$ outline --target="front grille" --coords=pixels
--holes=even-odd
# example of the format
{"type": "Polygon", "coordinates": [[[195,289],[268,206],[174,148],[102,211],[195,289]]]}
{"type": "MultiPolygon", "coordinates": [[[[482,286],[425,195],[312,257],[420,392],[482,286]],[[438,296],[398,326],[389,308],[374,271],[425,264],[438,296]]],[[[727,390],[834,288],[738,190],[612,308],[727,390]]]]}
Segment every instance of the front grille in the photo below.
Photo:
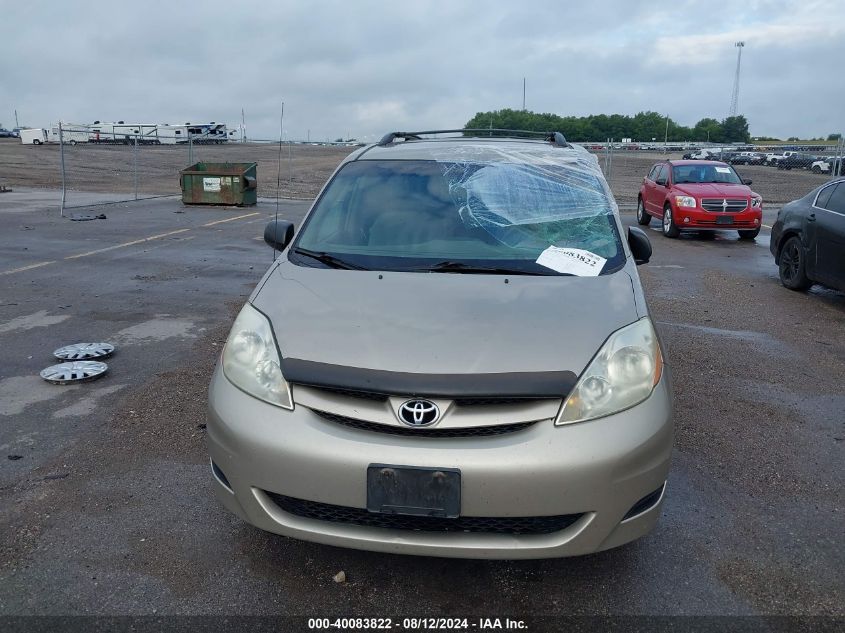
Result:
{"type": "Polygon", "coordinates": [[[704,210],[714,212],[722,212],[722,211],[735,213],[745,210],[748,206],[749,202],[745,199],[729,199],[719,198],[717,199],[702,199],[701,205],[704,210]],[[726,208],[724,205],[725,201],[727,204],[726,208]]]}
{"type": "Polygon", "coordinates": [[[734,220],[734,222],[730,224],[720,224],[713,220],[708,220],[696,219],[695,222],[696,226],[711,226],[718,229],[726,230],[730,230],[742,228],[756,228],[760,225],[755,224],[752,220],[746,220],[742,221],[734,220]]]}
{"type": "Polygon", "coordinates": [[[369,391],[354,390],[322,386],[318,387],[309,386],[310,389],[326,392],[346,397],[384,402],[388,400],[388,395],[381,393],[369,391]]]}
{"type": "Polygon", "coordinates": [[[477,397],[474,398],[468,397],[466,398],[457,398],[454,401],[457,406],[493,406],[502,405],[525,404],[531,404],[551,400],[551,398],[503,398],[489,397],[485,398],[477,397]]]}
{"type": "Polygon", "coordinates": [[[465,516],[450,518],[373,513],[363,509],[335,505],[298,499],[269,492],[265,492],[282,511],[304,518],[337,523],[379,528],[425,532],[455,532],[524,535],[548,534],[565,529],[574,524],[583,514],[529,517],[471,517],[465,516]]]}
{"type": "Polygon", "coordinates": [[[314,413],[325,419],[351,428],[394,435],[433,438],[455,438],[489,436],[500,435],[514,432],[528,428],[537,421],[479,427],[439,428],[429,429],[425,428],[417,429],[409,427],[402,427],[365,421],[323,411],[312,409],[314,413]]]}
{"type": "MultiPolygon", "coordinates": [[[[518,404],[527,404],[552,399],[550,398],[522,397],[501,397],[490,396],[486,397],[463,397],[455,398],[454,401],[457,406],[488,406],[518,404]]],[[[390,397],[386,394],[373,391],[354,390],[322,386],[317,388],[312,386],[308,388],[345,397],[384,402],[390,397]]]]}

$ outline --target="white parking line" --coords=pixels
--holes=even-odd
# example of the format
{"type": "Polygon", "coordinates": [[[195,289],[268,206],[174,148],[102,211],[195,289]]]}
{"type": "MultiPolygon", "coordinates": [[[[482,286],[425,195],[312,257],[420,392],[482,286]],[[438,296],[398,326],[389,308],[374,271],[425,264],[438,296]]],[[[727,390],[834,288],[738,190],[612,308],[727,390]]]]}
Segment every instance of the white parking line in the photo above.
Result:
{"type": "Polygon", "coordinates": [[[26,271],[56,263],[56,261],[52,260],[38,263],[18,268],[0,272],[0,276],[13,274],[26,271]]]}
{"type": "Polygon", "coordinates": [[[257,215],[259,215],[259,212],[251,213],[215,221],[204,224],[201,226],[206,227],[213,226],[218,224],[232,221],[257,215]]]}
{"type": "MultiPolygon", "coordinates": [[[[101,253],[108,252],[130,246],[141,244],[190,231],[192,230],[190,227],[176,230],[106,247],[64,257],[64,260],[72,260],[82,258],[101,253]]],[[[57,260],[49,260],[17,268],[4,271],[0,271],[0,276],[9,275],[39,268],[57,263],[57,260]]],[[[208,227],[227,222],[260,215],[260,211],[241,215],[214,221],[201,225],[203,227],[208,227]]],[[[249,224],[255,221],[243,223],[249,224]]]]}
{"type": "Polygon", "coordinates": [[[188,228],[184,228],[173,231],[144,238],[91,251],[70,256],[63,258],[66,260],[70,260],[85,257],[96,254],[110,251],[159,239],[192,230],[188,228]]]}

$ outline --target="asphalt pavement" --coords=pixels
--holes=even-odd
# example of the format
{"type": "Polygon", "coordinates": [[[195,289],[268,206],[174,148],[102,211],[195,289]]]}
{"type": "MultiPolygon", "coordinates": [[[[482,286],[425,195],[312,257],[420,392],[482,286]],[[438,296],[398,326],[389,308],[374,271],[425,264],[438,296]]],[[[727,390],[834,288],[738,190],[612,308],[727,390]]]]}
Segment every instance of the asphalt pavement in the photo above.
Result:
{"type": "MultiPolygon", "coordinates": [[[[781,287],[768,247],[768,228],[753,242],[740,241],[729,231],[710,238],[694,233],[673,241],[650,229],[654,258],[640,269],[652,313],[667,348],[676,394],[676,448],[662,519],[652,534],[623,548],[579,558],[538,561],[468,561],[376,554],[305,543],[262,532],[226,513],[213,497],[204,437],[207,382],[234,315],[273,259],[261,238],[264,223],[276,213],[270,200],[248,209],[190,208],[171,198],[98,207],[107,219],[78,221],[59,218],[56,210],[27,206],[25,194],[0,198],[0,560],[0,614],[295,614],[304,615],[477,614],[845,615],[843,484],[845,341],[845,294],[817,288],[803,295],[781,287]],[[119,346],[105,378],[75,386],[53,386],[37,377],[55,349],[71,342],[106,340],[119,346]],[[343,569],[346,583],[332,580],[343,569]]],[[[282,200],[278,216],[299,223],[308,203],[282,200]]]]}

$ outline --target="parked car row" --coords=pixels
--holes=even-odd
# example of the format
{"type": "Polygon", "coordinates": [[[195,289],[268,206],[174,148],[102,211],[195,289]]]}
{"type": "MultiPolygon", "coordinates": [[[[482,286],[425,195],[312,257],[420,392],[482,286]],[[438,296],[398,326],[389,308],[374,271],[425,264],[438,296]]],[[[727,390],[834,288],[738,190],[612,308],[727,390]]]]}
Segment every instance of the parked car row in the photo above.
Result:
{"type": "MultiPolygon", "coordinates": [[[[678,237],[683,230],[692,229],[698,231],[737,230],[741,239],[755,239],[759,233],[762,222],[763,198],[750,189],[751,180],[741,178],[732,166],[725,162],[686,160],[669,160],[655,163],[643,180],[638,197],[637,222],[646,227],[654,217],[662,219],[662,233],[669,238],[678,237]]],[[[816,282],[845,292],[845,178],[819,186],[805,196],[784,206],[780,211],[772,227],[770,249],[775,258],[783,285],[793,290],[805,290],[816,282]]],[[[841,168],[842,159],[836,159],[836,167],[841,168]]]]}
{"type": "Polygon", "coordinates": [[[842,163],[842,159],[837,157],[826,157],[808,153],[790,150],[779,150],[766,153],[753,151],[718,151],[703,149],[696,152],[687,153],[682,156],[686,160],[715,160],[737,165],[760,165],[775,166],[779,169],[789,170],[794,169],[806,169],[818,174],[826,173],[830,174],[835,167],[835,175],[844,175],[842,163]]]}

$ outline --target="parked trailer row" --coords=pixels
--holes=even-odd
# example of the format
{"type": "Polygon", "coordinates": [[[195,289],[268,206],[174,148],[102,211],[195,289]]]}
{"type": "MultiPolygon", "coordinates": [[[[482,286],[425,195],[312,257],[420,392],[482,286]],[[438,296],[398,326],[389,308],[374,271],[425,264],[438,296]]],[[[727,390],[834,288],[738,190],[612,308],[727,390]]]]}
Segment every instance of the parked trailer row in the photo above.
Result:
{"type": "Polygon", "coordinates": [[[62,124],[61,135],[57,124],[47,128],[33,128],[21,130],[20,135],[22,144],[32,144],[59,143],[61,139],[64,143],[74,145],[78,143],[111,144],[143,144],[152,145],[193,143],[198,144],[219,144],[228,142],[230,136],[235,136],[235,131],[228,131],[226,125],[217,123],[176,125],[160,124],[150,124],[102,123],[98,121],[93,124],[62,124]]]}

